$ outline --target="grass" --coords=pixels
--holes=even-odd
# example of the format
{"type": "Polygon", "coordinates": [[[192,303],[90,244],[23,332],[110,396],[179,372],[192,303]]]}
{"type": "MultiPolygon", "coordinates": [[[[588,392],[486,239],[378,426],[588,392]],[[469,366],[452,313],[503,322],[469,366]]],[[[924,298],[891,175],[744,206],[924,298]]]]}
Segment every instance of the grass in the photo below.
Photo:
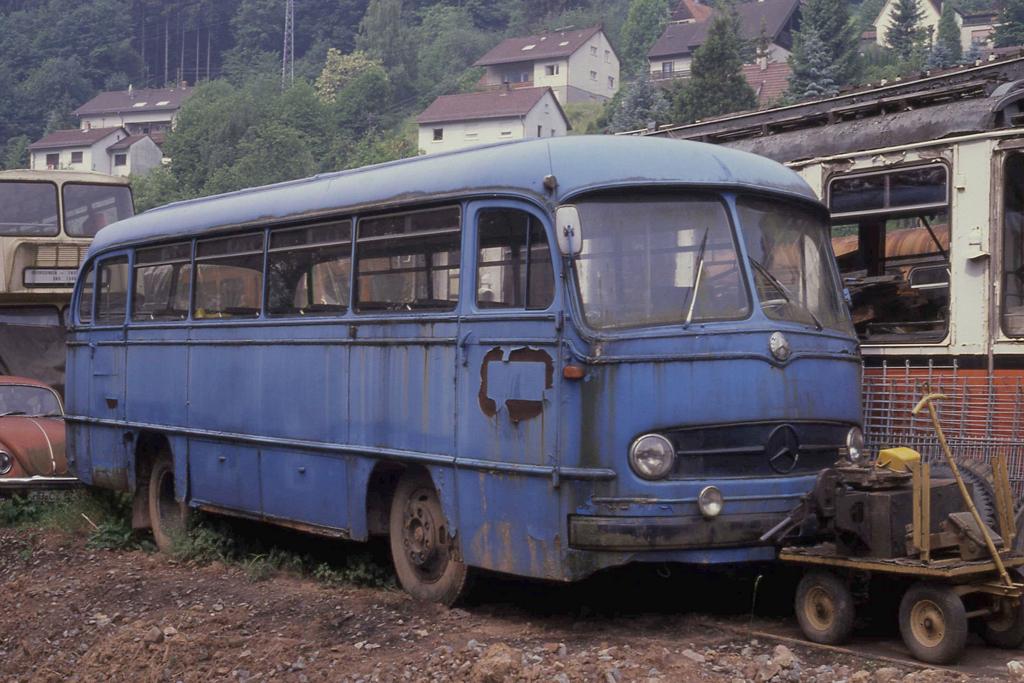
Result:
{"type": "MultiPolygon", "coordinates": [[[[320,540],[292,531],[284,531],[263,525],[237,523],[223,518],[193,513],[190,528],[174,540],[171,556],[177,561],[201,565],[217,562],[241,568],[251,582],[265,581],[283,572],[313,579],[330,587],[350,585],[390,588],[396,583],[388,562],[364,547],[356,549],[351,544],[320,540]]],[[[86,537],[86,546],[93,549],[154,551],[155,547],[147,534],[135,533],[131,526],[131,495],[92,489],[78,489],[65,492],[41,492],[0,500],[0,528],[51,530],[86,537]]]]}

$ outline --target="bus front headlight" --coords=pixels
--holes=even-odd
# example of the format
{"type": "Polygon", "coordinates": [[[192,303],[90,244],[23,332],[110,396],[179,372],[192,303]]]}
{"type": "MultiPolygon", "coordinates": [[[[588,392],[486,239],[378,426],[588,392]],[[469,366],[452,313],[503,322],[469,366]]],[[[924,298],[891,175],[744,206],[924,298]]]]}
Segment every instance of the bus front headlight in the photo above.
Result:
{"type": "Polygon", "coordinates": [[[855,426],[848,431],[845,442],[846,452],[846,456],[850,462],[855,464],[860,462],[864,453],[864,436],[861,427],[855,426]]]}
{"type": "Polygon", "coordinates": [[[706,518],[710,519],[718,516],[721,512],[724,505],[724,498],[720,490],[714,486],[706,486],[700,493],[698,497],[698,506],[702,515],[706,518]]]}
{"type": "Polygon", "coordinates": [[[630,466],[637,475],[648,480],[655,480],[665,478],[673,468],[675,457],[675,450],[671,442],[664,436],[657,434],[646,434],[636,439],[630,448],[629,455],[630,466]]]}

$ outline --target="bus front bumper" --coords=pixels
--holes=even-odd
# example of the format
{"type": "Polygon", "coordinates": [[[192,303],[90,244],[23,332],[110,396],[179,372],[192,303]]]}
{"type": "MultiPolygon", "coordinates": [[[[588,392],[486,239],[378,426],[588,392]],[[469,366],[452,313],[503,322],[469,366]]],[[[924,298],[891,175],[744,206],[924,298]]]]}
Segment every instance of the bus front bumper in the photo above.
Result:
{"type": "Polygon", "coordinates": [[[752,514],[731,514],[709,519],[691,516],[606,516],[572,515],[569,519],[569,547],[582,550],[631,551],[684,550],[688,549],[764,545],[759,538],[785,516],[762,513],[752,514]]]}

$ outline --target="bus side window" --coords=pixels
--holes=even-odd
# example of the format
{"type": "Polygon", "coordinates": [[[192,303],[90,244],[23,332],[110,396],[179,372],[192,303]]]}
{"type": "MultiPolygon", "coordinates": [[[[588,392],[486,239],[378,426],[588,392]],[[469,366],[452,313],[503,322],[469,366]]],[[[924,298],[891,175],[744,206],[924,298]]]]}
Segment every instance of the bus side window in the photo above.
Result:
{"type": "Polygon", "coordinates": [[[1004,169],[1003,192],[1004,217],[1003,238],[1003,264],[1002,311],[1001,318],[1003,330],[1008,336],[1024,336],[1024,155],[1014,154],[1007,159],[1004,169]]]}
{"type": "Polygon", "coordinates": [[[268,290],[267,313],[273,316],[306,316],[344,313],[348,308],[351,249],[351,221],[346,220],[327,224],[271,232],[268,259],[268,290]]]}
{"type": "Polygon", "coordinates": [[[541,222],[527,212],[511,209],[487,209],[480,212],[478,219],[477,304],[479,308],[524,308],[530,310],[542,310],[547,308],[553,299],[554,281],[550,248],[541,222]]]}
{"type": "Polygon", "coordinates": [[[261,303],[263,275],[263,248],[264,234],[259,233],[200,241],[196,245],[193,319],[255,318],[259,316],[261,303]]]}
{"type": "Polygon", "coordinates": [[[125,255],[100,261],[97,271],[97,288],[96,323],[119,325],[125,323],[128,285],[128,259],[125,255]]]}
{"type": "Polygon", "coordinates": [[[132,321],[184,320],[188,313],[189,287],[191,276],[191,243],[180,244],[137,250],[135,259],[132,321]]]}
{"type": "Polygon", "coordinates": [[[95,273],[95,267],[90,267],[83,280],[79,296],[79,307],[78,314],[79,322],[83,324],[88,324],[92,322],[93,316],[93,296],[95,273]]]}
{"type": "Polygon", "coordinates": [[[458,301],[461,239],[460,212],[458,206],[367,218],[359,221],[356,250],[357,268],[356,310],[360,312],[389,311],[449,311],[454,309],[458,301]]]}

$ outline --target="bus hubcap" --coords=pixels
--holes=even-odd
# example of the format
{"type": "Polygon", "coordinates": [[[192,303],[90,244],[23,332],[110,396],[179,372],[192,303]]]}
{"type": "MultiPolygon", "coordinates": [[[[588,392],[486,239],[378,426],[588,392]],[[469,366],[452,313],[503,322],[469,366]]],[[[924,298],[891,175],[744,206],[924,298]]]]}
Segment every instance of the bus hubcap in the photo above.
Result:
{"type": "Polygon", "coordinates": [[[437,555],[436,525],[434,521],[432,512],[427,503],[429,499],[425,493],[418,492],[408,506],[404,528],[405,546],[408,555],[413,564],[420,568],[426,569],[433,563],[437,555]]]}

